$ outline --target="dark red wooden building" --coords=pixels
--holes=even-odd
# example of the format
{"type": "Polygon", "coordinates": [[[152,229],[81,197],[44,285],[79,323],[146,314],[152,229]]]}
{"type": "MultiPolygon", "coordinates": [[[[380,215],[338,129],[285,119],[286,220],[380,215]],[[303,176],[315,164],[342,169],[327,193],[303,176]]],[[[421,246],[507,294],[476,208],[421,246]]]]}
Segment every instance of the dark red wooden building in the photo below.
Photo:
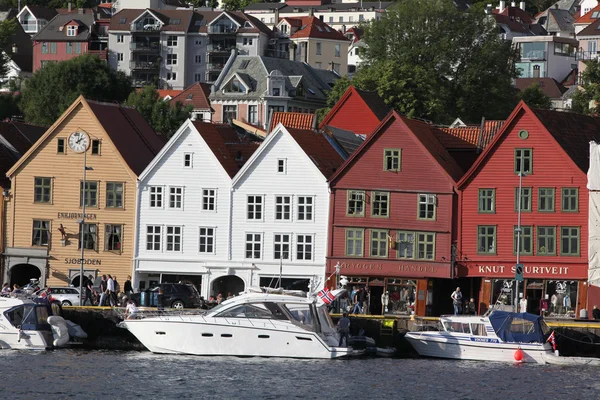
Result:
{"type": "Polygon", "coordinates": [[[371,292],[371,314],[381,313],[381,295],[388,290],[390,294],[389,312],[400,313],[414,312],[418,315],[441,312],[434,309],[437,303],[451,307],[447,285],[452,284],[451,251],[456,234],[453,212],[459,203],[455,185],[464,172],[436,138],[437,128],[423,122],[409,119],[392,111],[331,178],[330,233],[327,268],[328,274],[334,273],[338,264],[342,275],[348,277],[351,286],[368,286],[371,292]],[[435,298],[440,293],[441,299],[435,298]]]}
{"type": "Polygon", "coordinates": [[[548,303],[547,316],[575,317],[581,308],[585,308],[588,295],[587,281],[588,267],[588,193],[586,188],[588,163],[588,142],[600,136],[600,119],[571,113],[531,109],[522,101],[512,113],[500,131],[459,183],[460,196],[459,225],[460,238],[456,258],[457,276],[469,278],[464,289],[477,298],[481,312],[497,302],[509,306],[514,303],[515,296],[516,232],[518,213],[519,173],[522,173],[520,262],[524,265],[524,281],[520,285],[519,291],[527,301],[527,312],[539,314],[542,300],[548,303]]]}

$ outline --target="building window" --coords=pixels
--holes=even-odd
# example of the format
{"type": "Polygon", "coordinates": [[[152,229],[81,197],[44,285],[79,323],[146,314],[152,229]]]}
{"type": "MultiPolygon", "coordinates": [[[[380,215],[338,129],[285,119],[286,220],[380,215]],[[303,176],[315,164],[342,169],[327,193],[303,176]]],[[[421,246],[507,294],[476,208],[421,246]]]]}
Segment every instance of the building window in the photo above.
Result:
{"type": "Polygon", "coordinates": [[[116,35],[117,37],[117,43],[123,43],[124,39],[124,35],[116,35]]]}
{"type": "Polygon", "coordinates": [[[150,208],[162,208],[163,206],[163,187],[157,186],[150,186],[149,190],[150,194],[150,208]]]}
{"type": "Polygon", "coordinates": [[[478,254],[496,254],[496,226],[478,226],[478,254]]]}
{"type": "MultiPolygon", "coordinates": [[[[97,225],[93,224],[83,224],[83,241],[84,249],[91,250],[97,250],[97,225]]],[[[81,241],[82,234],[81,229],[81,223],[80,226],[80,231],[78,236],[79,240],[78,249],[81,249],[82,244],[81,241]]]]}
{"type": "Polygon", "coordinates": [[[580,227],[561,227],[561,255],[580,256],[580,227]]]}
{"type": "Polygon", "coordinates": [[[122,62],[124,58],[123,53],[117,53],[117,61],[122,62]]]}
{"type": "Polygon", "coordinates": [[[363,14],[359,14],[359,22],[363,22],[364,20],[364,16],[363,14]]]}
{"type": "Polygon", "coordinates": [[[479,199],[478,203],[479,207],[479,213],[495,213],[495,189],[479,189],[479,199]]]}
{"type": "Polygon", "coordinates": [[[41,49],[42,54],[48,54],[48,43],[46,42],[42,42],[42,51],[41,49]]]}
{"type": "Polygon", "coordinates": [[[57,52],[57,43],[55,42],[51,42],[50,45],[50,54],[56,54],[57,52]]]}
{"type": "Polygon", "coordinates": [[[414,259],[415,237],[415,232],[405,232],[399,231],[397,234],[398,258],[410,259],[414,259]]]}
{"type": "Polygon", "coordinates": [[[214,253],[214,228],[200,227],[199,230],[199,253],[214,253]]]}
{"type": "Polygon", "coordinates": [[[32,246],[47,246],[49,243],[50,225],[50,221],[46,220],[34,220],[33,223],[32,246]]]}
{"type": "Polygon", "coordinates": [[[296,248],[297,249],[296,256],[296,260],[312,260],[313,258],[312,254],[313,250],[313,235],[297,235],[297,239],[296,248]]]}
{"type": "Polygon", "coordinates": [[[146,249],[149,251],[161,251],[161,226],[155,225],[147,225],[146,242],[146,249]]]}
{"type": "Polygon", "coordinates": [[[316,55],[321,55],[322,53],[322,44],[321,42],[317,42],[316,45],[316,55]]]}
{"type": "Polygon", "coordinates": [[[120,252],[122,249],[121,245],[122,241],[122,225],[105,224],[105,251],[116,251],[120,252]]]}
{"type": "Polygon", "coordinates": [[[277,97],[281,96],[281,91],[279,87],[275,87],[273,88],[272,89],[272,96],[277,97]]]}
{"type": "Polygon", "coordinates": [[[170,187],[169,190],[169,208],[180,209],[182,208],[183,204],[183,188],[181,187],[170,187]]]}
{"type": "Polygon", "coordinates": [[[553,227],[548,227],[539,226],[537,229],[537,255],[556,255],[556,228],[552,226],[553,227]]]}
{"type": "Polygon", "coordinates": [[[99,155],[100,153],[100,140],[92,140],[91,153],[93,155],[99,155]]]}
{"type": "Polygon", "coordinates": [[[184,153],[184,161],[183,166],[186,168],[191,168],[192,166],[192,153],[184,153]]]}
{"type": "Polygon", "coordinates": [[[555,188],[538,188],[538,211],[543,212],[555,212],[555,188]]]}
{"type": "Polygon", "coordinates": [[[39,203],[51,203],[52,182],[52,178],[46,177],[34,177],[34,202],[39,203]]]}
{"type": "Polygon", "coordinates": [[[106,208],[123,208],[123,183],[108,182],[106,186],[106,208]]]}
{"type": "Polygon", "coordinates": [[[249,105],[248,108],[248,122],[251,124],[257,124],[258,122],[258,118],[257,105],[249,105]]]}
{"type": "Polygon", "coordinates": [[[364,216],[365,192],[363,191],[347,191],[347,215],[352,216],[364,216]]]}
{"type": "Polygon", "coordinates": [[[194,81],[197,82],[201,82],[203,79],[202,75],[204,74],[197,73],[195,74],[194,75],[194,81]]]}
{"type": "Polygon", "coordinates": [[[388,232],[385,230],[379,230],[371,229],[371,236],[370,257],[381,257],[386,258],[388,255],[388,251],[387,240],[388,232]]]}
{"type": "Polygon", "coordinates": [[[435,260],[435,233],[417,233],[417,252],[418,250],[417,257],[418,259],[431,260],[435,260]]]}
{"type": "Polygon", "coordinates": [[[322,69],[322,63],[320,62],[316,62],[315,64],[315,68],[318,69],[322,69]]]}
{"type": "Polygon", "coordinates": [[[75,53],[77,54],[81,54],[81,43],[77,42],[79,43],[75,43],[75,53]]]}
{"type": "Polygon", "coordinates": [[[85,190],[84,192],[84,187],[83,182],[80,182],[80,204],[82,207],[85,201],[85,207],[97,207],[98,203],[98,182],[92,182],[86,181],[85,190]]]}
{"type": "Polygon", "coordinates": [[[181,251],[182,235],[182,227],[178,226],[166,226],[166,251],[172,251],[177,252],[181,251]]]}
{"type": "Polygon", "coordinates": [[[364,229],[346,229],[346,245],[345,256],[363,257],[364,241],[364,229]]]}
{"type": "Polygon", "coordinates": [[[167,54],[167,60],[166,64],[169,65],[177,65],[177,54],[167,54]]]}
{"type": "Polygon", "coordinates": [[[237,119],[237,106],[235,105],[224,105],[223,108],[223,119],[222,117],[223,122],[230,122],[235,119],[237,119]]]}
{"type": "Polygon", "coordinates": [[[73,52],[73,46],[71,42],[66,42],[66,54],[72,54],[73,52]]]}
{"type": "Polygon", "coordinates": [[[277,172],[282,174],[286,174],[286,159],[278,159],[277,162],[277,172]]]}
{"type": "Polygon", "coordinates": [[[243,45],[246,46],[252,46],[253,44],[253,38],[249,38],[245,37],[243,39],[243,45]]]}
{"type": "Polygon", "coordinates": [[[353,16],[349,16],[349,20],[347,21],[352,22],[353,22],[353,16]]]}
{"type": "Polygon", "coordinates": [[[250,259],[261,259],[261,252],[262,234],[258,233],[246,233],[246,247],[245,258],[250,259]]]}
{"type": "Polygon", "coordinates": [[[168,81],[172,81],[177,79],[177,75],[176,72],[167,72],[167,79],[168,81]]]}
{"type": "MultiPolygon", "coordinates": [[[[531,198],[532,188],[527,188],[523,187],[521,190],[521,211],[527,212],[531,212],[531,198]]],[[[514,211],[518,211],[519,192],[519,188],[515,188],[515,202],[514,211]]]]}
{"type": "Polygon", "coordinates": [[[340,16],[339,19],[339,23],[343,23],[344,21],[343,16],[340,16]]]}
{"type": "MultiPolygon", "coordinates": [[[[533,255],[533,241],[532,226],[521,226],[520,245],[520,254],[527,255],[533,255]]],[[[514,228],[514,245],[513,247],[515,255],[517,250],[517,238],[518,228],[516,225],[514,228]]]]}
{"type": "Polygon", "coordinates": [[[275,220],[291,220],[291,196],[275,196],[275,220]]]}
{"type": "Polygon", "coordinates": [[[170,47],[176,47],[178,43],[178,37],[176,36],[171,35],[167,37],[167,46],[170,47]]]}
{"type": "Polygon", "coordinates": [[[436,194],[418,194],[419,201],[418,208],[418,219],[423,220],[435,220],[436,216],[436,194]]]}
{"type": "Polygon", "coordinates": [[[514,160],[515,174],[523,173],[526,174],[532,174],[532,149],[515,149],[514,154],[514,160]]]}
{"type": "Polygon", "coordinates": [[[333,16],[329,16],[329,23],[333,23],[334,21],[334,17],[333,16]]]}
{"type": "Polygon", "coordinates": [[[313,220],[313,197],[305,196],[298,196],[298,221],[309,221],[313,220]]]}
{"type": "Polygon", "coordinates": [[[77,27],[75,26],[67,26],[67,36],[72,37],[76,36],[77,34],[77,27]]]}
{"type": "Polygon", "coordinates": [[[333,71],[339,74],[340,72],[340,70],[341,64],[333,63],[332,62],[332,67],[333,71]]]}
{"type": "Polygon", "coordinates": [[[384,171],[401,171],[401,149],[384,149],[384,160],[383,167],[384,171]]]}
{"type": "Polygon", "coordinates": [[[215,211],[216,209],[216,189],[203,189],[202,198],[202,210],[205,211],[215,211]]]}
{"type": "Polygon", "coordinates": [[[202,41],[200,40],[195,40],[195,45],[202,45],[202,41]]]}
{"type": "Polygon", "coordinates": [[[335,44],[335,51],[334,56],[336,57],[340,57],[341,55],[341,49],[340,44],[335,44]]]}
{"type": "Polygon", "coordinates": [[[290,258],[291,234],[274,234],[274,259],[281,260],[289,260],[290,258]]]}
{"type": "Polygon", "coordinates": [[[247,220],[262,220],[263,198],[262,196],[247,196],[247,220]]]}
{"type": "Polygon", "coordinates": [[[371,192],[371,199],[372,202],[371,207],[371,216],[376,217],[385,217],[385,218],[389,217],[389,205],[390,207],[389,196],[390,196],[388,192],[371,192]]]}
{"type": "Polygon", "coordinates": [[[202,56],[200,55],[195,55],[195,63],[197,64],[201,64],[202,60],[202,56]]]}
{"type": "Polygon", "coordinates": [[[65,152],[65,139],[63,138],[58,138],[57,141],[57,153],[62,154],[66,153],[65,152]]]}
{"type": "Polygon", "coordinates": [[[561,188],[561,211],[566,212],[578,212],[578,188],[561,188]]]}

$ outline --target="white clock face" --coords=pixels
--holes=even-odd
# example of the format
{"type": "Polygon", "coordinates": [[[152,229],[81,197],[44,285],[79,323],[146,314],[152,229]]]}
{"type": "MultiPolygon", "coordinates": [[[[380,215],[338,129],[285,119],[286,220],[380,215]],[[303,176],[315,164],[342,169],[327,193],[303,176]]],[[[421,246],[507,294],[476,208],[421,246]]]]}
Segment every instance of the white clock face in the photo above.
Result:
{"type": "Polygon", "coordinates": [[[86,151],[90,143],[89,136],[85,132],[77,131],[69,135],[68,143],[69,147],[74,151],[79,153],[86,151]]]}

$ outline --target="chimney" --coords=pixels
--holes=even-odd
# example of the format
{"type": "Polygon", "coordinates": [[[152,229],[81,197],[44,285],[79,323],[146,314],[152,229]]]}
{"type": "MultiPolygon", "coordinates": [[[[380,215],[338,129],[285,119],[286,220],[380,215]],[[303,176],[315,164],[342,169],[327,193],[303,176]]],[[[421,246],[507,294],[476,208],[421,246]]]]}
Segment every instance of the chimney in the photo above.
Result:
{"type": "Polygon", "coordinates": [[[18,48],[17,44],[13,44],[12,47],[12,54],[17,54],[18,52],[18,48]]]}
{"type": "Polygon", "coordinates": [[[511,7],[516,7],[516,2],[511,2],[511,7]]]}
{"type": "Polygon", "coordinates": [[[314,8],[310,7],[312,8],[309,8],[309,15],[307,16],[312,17],[314,16],[314,8]]]}
{"type": "Polygon", "coordinates": [[[343,34],[346,33],[346,29],[347,31],[346,26],[345,24],[343,25],[342,26],[342,32],[343,34]]]}
{"type": "Polygon", "coordinates": [[[491,15],[492,13],[492,4],[487,4],[485,12],[487,15],[491,15]]]}
{"type": "Polygon", "coordinates": [[[274,21],[275,25],[277,25],[279,21],[279,9],[277,8],[275,8],[274,13],[274,21]]]}
{"type": "Polygon", "coordinates": [[[78,14],[85,14],[85,9],[83,8],[79,8],[78,10],[78,14]]]}
{"type": "Polygon", "coordinates": [[[70,1],[68,4],[68,12],[70,13],[72,10],[72,4],[70,1]]]}
{"type": "Polygon", "coordinates": [[[288,47],[289,57],[290,60],[292,61],[296,61],[296,44],[293,42],[291,42],[288,47]]]}
{"type": "Polygon", "coordinates": [[[506,7],[506,1],[503,0],[499,2],[499,13],[502,13],[506,7]]]}
{"type": "Polygon", "coordinates": [[[526,5],[525,1],[521,1],[520,4],[520,10],[521,8],[524,12],[526,9],[526,5]]]}

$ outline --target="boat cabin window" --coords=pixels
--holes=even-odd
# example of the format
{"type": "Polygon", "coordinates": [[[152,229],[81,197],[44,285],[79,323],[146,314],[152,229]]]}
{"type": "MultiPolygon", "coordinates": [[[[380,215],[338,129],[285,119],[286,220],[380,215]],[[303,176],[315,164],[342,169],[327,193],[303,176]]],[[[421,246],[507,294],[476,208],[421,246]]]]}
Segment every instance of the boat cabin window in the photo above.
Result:
{"type": "Polygon", "coordinates": [[[445,321],[443,323],[446,330],[446,331],[450,332],[461,333],[465,333],[469,334],[471,333],[468,322],[467,323],[445,321]]]}
{"type": "Polygon", "coordinates": [[[246,304],[235,307],[225,311],[218,315],[220,317],[241,318],[266,319],[273,319],[273,313],[262,303],[254,303],[252,304],[246,304]]]}
{"type": "Polygon", "coordinates": [[[42,306],[38,307],[34,305],[24,305],[13,308],[4,314],[13,326],[31,329],[35,329],[35,326],[39,324],[47,324],[48,313],[46,308],[42,306]]]}
{"type": "Polygon", "coordinates": [[[324,307],[317,307],[317,311],[320,323],[322,327],[327,327],[331,329],[335,329],[335,327],[326,307],[322,306],[324,307]]]}
{"type": "Polygon", "coordinates": [[[472,323],[471,326],[471,331],[473,335],[482,336],[487,336],[485,325],[480,323],[472,323]]]}
{"type": "Polygon", "coordinates": [[[536,331],[533,322],[518,318],[513,318],[512,322],[511,322],[509,330],[511,334],[530,334],[536,331]]]}
{"type": "Polygon", "coordinates": [[[312,326],[313,324],[312,314],[310,308],[309,304],[287,304],[283,307],[286,307],[289,313],[295,321],[303,325],[308,325],[312,326]]]}

